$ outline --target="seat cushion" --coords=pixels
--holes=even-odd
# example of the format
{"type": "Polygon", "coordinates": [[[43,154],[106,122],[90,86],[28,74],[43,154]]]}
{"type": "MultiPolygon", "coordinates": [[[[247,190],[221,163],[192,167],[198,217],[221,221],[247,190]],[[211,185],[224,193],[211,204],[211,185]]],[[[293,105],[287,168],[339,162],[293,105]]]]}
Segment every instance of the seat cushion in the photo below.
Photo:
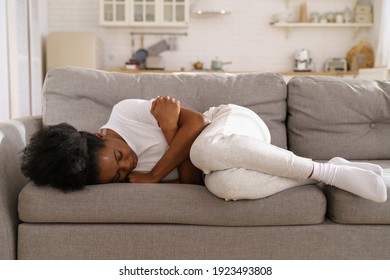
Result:
{"type": "Polygon", "coordinates": [[[327,215],[336,223],[347,224],[390,224],[390,160],[386,161],[367,161],[381,165],[384,169],[384,180],[387,187],[388,197],[387,201],[383,203],[377,203],[359,197],[350,193],[331,186],[326,186],[325,191],[328,203],[327,215]]]}
{"type": "Polygon", "coordinates": [[[23,222],[36,223],[151,223],[232,226],[292,225],[305,224],[317,224],[323,222],[326,209],[326,200],[322,191],[317,187],[313,185],[300,186],[263,199],[255,200],[245,200],[234,202],[228,202],[214,196],[203,186],[196,185],[164,184],[120,184],[92,185],[81,191],[67,193],[48,187],[38,187],[29,182],[19,195],[19,217],[23,222]]]}
{"type": "Polygon", "coordinates": [[[247,107],[259,115],[267,125],[270,130],[273,144],[283,148],[287,148],[285,120],[286,116],[286,108],[287,86],[280,75],[272,73],[216,74],[210,73],[150,73],[134,74],[107,72],[89,69],[65,67],[52,69],[47,73],[43,89],[43,125],[50,125],[62,122],[67,122],[80,130],[85,130],[91,132],[97,132],[100,127],[107,122],[113,106],[120,101],[124,99],[136,98],[149,100],[158,96],[168,95],[181,101],[181,105],[202,112],[207,111],[210,107],[229,103],[247,107]]]}
{"type": "Polygon", "coordinates": [[[390,142],[383,139],[390,139],[390,81],[378,81],[355,79],[344,79],[333,77],[326,77],[304,76],[291,79],[288,84],[288,136],[289,148],[298,155],[315,159],[329,159],[336,156],[340,156],[348,159],[363,160],[390,159],[390,142]]]}

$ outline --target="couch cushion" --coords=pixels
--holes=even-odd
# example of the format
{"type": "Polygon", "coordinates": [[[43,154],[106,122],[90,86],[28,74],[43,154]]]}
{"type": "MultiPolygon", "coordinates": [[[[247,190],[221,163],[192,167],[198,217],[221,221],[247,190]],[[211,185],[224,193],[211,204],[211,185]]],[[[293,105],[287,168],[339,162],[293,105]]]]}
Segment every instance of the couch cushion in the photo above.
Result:
{"type": "Polygon", "coordinates": [[[388,200],[383,203],[377,203],[359,197],[350,193],[331,186],[326,186],[325,191],[328,203],[328,207],[327,214],[334,222],[344,224],[390,224],[390,161],[368,161],[381,165],[384,169],[384,180],[386,184],[388,193],[388,200]]]}
{"type": "Polygon", "coordinates": [[[350,159],[363,160],[390,159],[390,142],[383,139],[390,139],[390,82],[370,81],[355,79],[343,79],[332,77],[296,77],[288,82],[288,137],[289,149],[302,156],[317,159],[329,159],[335,156],[339,156],[350,159]]]}
{"type": "Polygon", "coordinates": [[[95,132],[107,121],[113,106],[121,100],[131,98],[151,99],[157,96],[168,95],[180,100],[182,105],[202,112],[213,106],[230,103],[246,106],[261,116],[271,131],[272,143],[284,148],[287,146],[285,125],[287,91],[285,82],[280,75],[271,73],[258,73],[236,74],[186,73],[158,74],[153,73],[133,74],[107,72],[88,69],[65,67],[50,70],[46,77],[43,89],[43,121],[44,125],[56,124],[64,121],[73,125],[78,129],[95,132]]]}
{"type": "Polygon", "coordinates": [[[264,199],[254,200],[245,200],[234,202],[227,202],[212,195],[203,186],[195,185],[163,184],[112,184],[88,186],[85,190],[69,193],[64,193],[51,187],[38,187],[30,182],[21,192],[19,198],[19,216],[22,221],[32,223],[152,223],[236,226],[286,225],[309,224],[317,224],[323,222],[326,209],[326,200],[322,191],[314,185],[299,186],[264,199]]]}

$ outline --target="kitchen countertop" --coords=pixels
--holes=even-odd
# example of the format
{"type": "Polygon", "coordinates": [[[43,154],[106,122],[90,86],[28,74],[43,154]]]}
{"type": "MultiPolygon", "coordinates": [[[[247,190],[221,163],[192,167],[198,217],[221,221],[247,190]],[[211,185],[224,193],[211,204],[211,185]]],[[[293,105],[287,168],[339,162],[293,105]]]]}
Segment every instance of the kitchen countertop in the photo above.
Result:
{"type": "Polygon", "coordinates": [[[358,75],[358,71],[344,71],[320,72],[313,72],[309,71],[305,72],[299,72],[292,71],[288,72],[280,72],[278,73],[284,76],[289,76],[308,75],[312,75],[331,76],[354,76],[358,75]]]}
{"type": "MultiPolygon", "coordinates": [[[[200,70],[140,70],[118,69],[105,69],[105,71],[113,72],[130,73],[128,74],[137,73],[172,73],[179,72],[202,73],[243,73],[258,72],[256,71],[228,71],[226,72],[222,71],[200,70]]],[[[354,71],[340,72],[342,71],[334,72],[314,72],[310,71],[306,72],[300,72],[291,71],[287,72],[277,72],[283,76],[289,76],[310,75],[333,76],[354,76],[358,75],[358,71],[354,71]]]]}

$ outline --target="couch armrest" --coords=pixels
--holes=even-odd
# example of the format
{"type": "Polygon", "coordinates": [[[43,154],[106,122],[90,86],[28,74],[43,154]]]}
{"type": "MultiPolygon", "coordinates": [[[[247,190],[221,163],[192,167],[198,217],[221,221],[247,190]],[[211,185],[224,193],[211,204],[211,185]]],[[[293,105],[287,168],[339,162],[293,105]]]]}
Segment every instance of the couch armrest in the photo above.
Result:
{"type": "Polygon", "coordinates": [[[33,133],[41,129],[42,129],[42,116],[40,115],[36,115],[38,116],[33,116],[17,118],[9,121],[11,122],[21,129],[21,131],[25,138],[26,143],[28,143],[33,133]]]}
{"type": "Polygon", "coordinates": [[[26,184],[27,180],[20,171],[20,155],[31,135],[31,134],[42,127],[42,118],[38,116],[36,117],[28,117],[6,121],[0,124],[0,259],[16,259],[17,229],[19,223],[17,206],[18,204],[18,197],[21,190],[26,184]]]}

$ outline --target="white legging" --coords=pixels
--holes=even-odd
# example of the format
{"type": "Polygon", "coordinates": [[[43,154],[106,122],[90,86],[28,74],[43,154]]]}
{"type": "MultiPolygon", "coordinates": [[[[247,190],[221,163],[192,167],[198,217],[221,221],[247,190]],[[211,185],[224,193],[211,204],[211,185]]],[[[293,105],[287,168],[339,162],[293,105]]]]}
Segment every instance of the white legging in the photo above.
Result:
{"type": "Polygon", "coordinates": [[[270,136],[268,128],[258,115],[247,108],[229,104],[213,108],[205,114],[210,118],[211,124],[205,128],[192,145],[190,153],[190,158],[194,165],[206,174],[205,183],[208,190],[217,196],[228,200],[251,199],[259,199],[302,184],[307,184],[314,181],[307,179],[311,173],[313,168],[312,160],[294,155],[292,152],[270,144],[270,136]]]}

